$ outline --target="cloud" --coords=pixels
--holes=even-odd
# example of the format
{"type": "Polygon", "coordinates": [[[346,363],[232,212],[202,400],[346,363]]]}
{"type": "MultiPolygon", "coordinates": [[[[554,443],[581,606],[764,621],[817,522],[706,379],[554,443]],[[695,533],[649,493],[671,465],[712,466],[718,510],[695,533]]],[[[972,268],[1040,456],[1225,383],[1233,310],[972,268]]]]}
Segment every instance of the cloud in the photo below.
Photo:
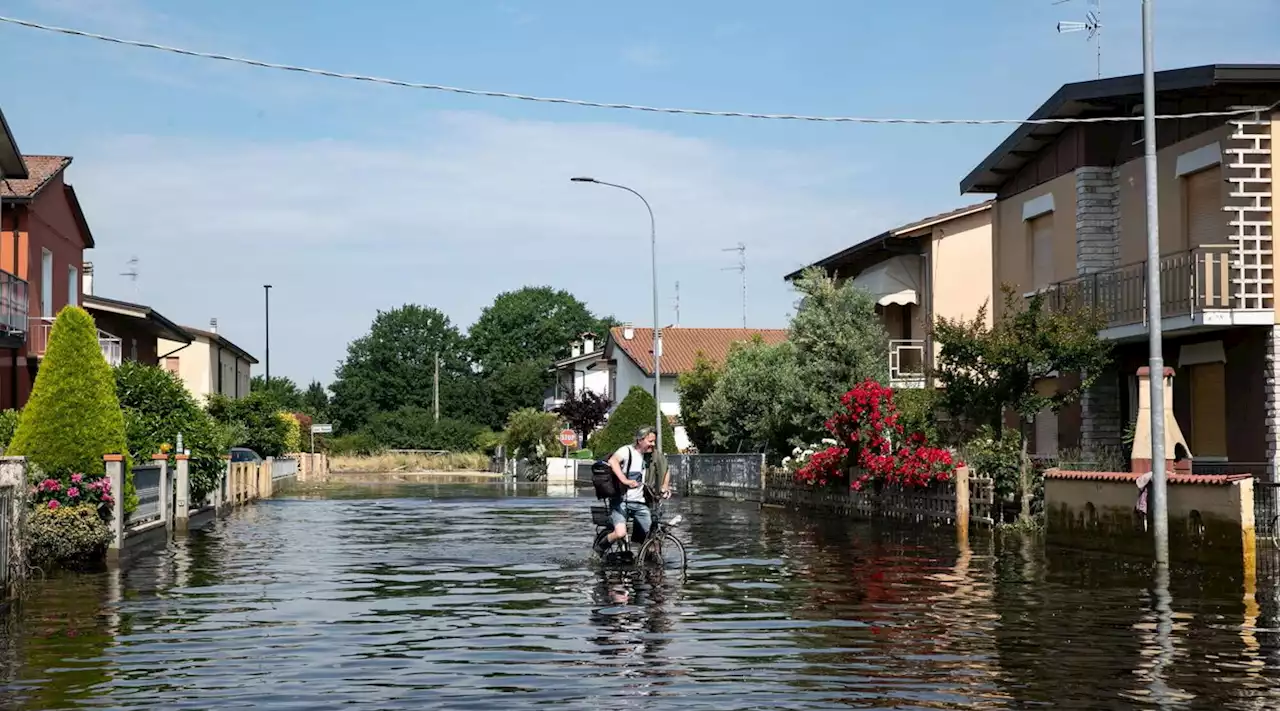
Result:
{"type": "Polygon", "coordinates": [[[647,323],[651,307],[648,220],[642,204],[630,195],[598,186],[571,184],[568,177],[585,174],[633,186],[647,195],[658,217],[660,285],[668,303],[673,281],[680,280],[684,325],[732,325],[739,319],[737,275],[719,271],[733,260],[720,250],[743,240],[748,246],[754,323],[779,326],[792,300],[781,276],[835,244],[845,244],[868,224],[885,224],[886,216],[849,198],[849,167],[836,156],[744,149],[705,140],[608,123],[555,123],[503,119],[479,113],[441,113],[424,120],[399,140],[254,143],[236,140],[129,136],[103,137],[80,151],[70,173],[101,247],[94,251],[100,295],[134,298],[133,287],[117,275],[132,255],[141,257],[141,298],[172,318],[198,326],[217,316],[224,334],[256,353],[262,353],[262,284],[272,282],[273,372],[327,380],[349,340],[363,334],[376,311],[411,302],[438,306],[465,327],[497,293],[533,283],[570,289],[598,312],[647,323]]]}
{"type": "Polygon", "coordinates": [[[671,58],[664,50],[653,44],[636,44],[623,49],[622,56],[623,60],[629,64],[648,69],[653,69],[665,67],[671,65],[671,58]]]}

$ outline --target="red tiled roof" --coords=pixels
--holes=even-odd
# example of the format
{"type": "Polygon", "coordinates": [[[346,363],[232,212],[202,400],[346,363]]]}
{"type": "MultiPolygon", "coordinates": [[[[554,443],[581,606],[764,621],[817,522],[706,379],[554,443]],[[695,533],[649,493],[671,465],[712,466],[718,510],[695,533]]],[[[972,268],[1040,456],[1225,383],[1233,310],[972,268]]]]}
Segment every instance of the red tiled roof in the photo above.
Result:
{"type": "MultiPolygon", "coordinates": [[[[1136,473],[1118,472],[1099,472],[1048,470],[1043,474],[1046,479],[1062,480],[1136,482],[1140,475],[1136,473]]],[[[1249,474],[1211,475],[1177,474],[1170,474],[1167,478],[1168,483],[1173,484],[1196,485],[1225,485],[1253,477],[1249,474]]]]}
{"type": "Polygon", "coordinates": [[[23,158],[28,170],[29,175],[28,179],[18,180],[12,179],[0,181],[0,195],[4,198],[18,198],[23,199],[33,197],[55,177],[71,164],[73,158],[62,156],[26,155],[23,158]]]}
{"type": "MultiPolygon", "coordinates": [[[[788,330],[782,329],[701,328],[667,327],[663,329],[663,349],[661,362],[663,375],[675,375],[693,370],[699,351],[710,361],[721,364],[726,358],[733,343],[750,341],[757,333],[766,344],[777,344],[787,340],[788,330]]],[[[631,340],[624,338],[624,327],[614,327],[610,334],[610,343],[620,349],[648,375],[652,375],[653,328],[635,328],[631,340]]]]}

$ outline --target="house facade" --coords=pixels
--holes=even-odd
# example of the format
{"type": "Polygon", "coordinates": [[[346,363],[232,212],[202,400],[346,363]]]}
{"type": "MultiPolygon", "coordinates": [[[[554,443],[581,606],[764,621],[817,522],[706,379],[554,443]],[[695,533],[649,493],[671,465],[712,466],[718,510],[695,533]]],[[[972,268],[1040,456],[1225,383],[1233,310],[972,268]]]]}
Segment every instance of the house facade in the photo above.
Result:
{"type": "MultiPolygon", "coordinates": [[[[1174,369],[1173,409],[1198,471],[1225,464],[1274,476],[1280,456],[1280,335],[1274,301],[1272,185],[1275,163],[1272,138],[1280,128],[1280,113],[1272,108],[1233,115],[1158,121],[1157,136],[1161,304],[1165,362],[1174,369]]],[[[1114,366],[1077,406],[1037,416],[1031,445],[1042,456],[1077,447],[1088,451],[1121,445],[1124,429],[1137,415],[1138,368],[1147,365],[1145,140],[1141,121],[1022,125],[961,182],[962,192],[995,194],[992,249],[995,288],[1007,283],[1023,294],[1045,293],[1053,304],[1072,299],[1100,310],[1106,324],[1101,336],[1114,342],[1114,366]]],[[[1273,107],[1280,98],[1280,65],[1212,65],[1156,73],[1159,115],[1273,107]]],[[[1142,76],[1128,76],[1064,85],[1031,118],[1133,117],[1142,115],[1142,76]]]]}
{"type": "MultiPolygon", "coordinates": [[[[0,408],[18,408],[27,403],[55,316],[66,305],[80,305],[81,277],[84,250],[94,247],[94,240],[73,188],[64,178],[72,159],[66,156],[22,155],[27,177],[10,176],[6,166],[6,180],[0,183],[0,318],[4,323],[0,340],[0,408]]],[[[119,340],[107,332],[100,332],[100,342],[109,360],[119,361],[119,340]]],[[[5,141],[12,143],[5,126],[5,141]]]]}
{"type": "MultiPolygon", "coordinates": [[[[193,342],[194,338],[181,327],[149,306],[111,299],[95,295],[91,292],[90,277],[86,274],[82,306],[94,319],[100,331],[111,334],[119,343],[119,359],[155,366],[160,364],[193,342]],[[161,340],[175,344],[172,351],[160,351],[161,340]]],[[[86,264],[85,271],[91,270],[91,265],[86,264]]]]}
{"type": "Polygon", "coordinates": [[[612,399],[609,387],[610,377],[608,364],[604,357],[604,349],[603,344],[598,343],[595,334],[586,333],[571,344],[570,356],[553,364],[549,370],[555,378],[551,389],[544,398],[544,411],[551,411],[559,407],[567,399],[589,391],[606,398],[612,399]]]}
{"type": "Polygon", "coordinates": [[[157,346],[162,355],[158,364],[177,375],[196,399],[203,404],[210,394],[218,393],[233,398],[241,398],[250,394],[251,366],[259,363],[256,358],[214,330],[202,330],[189,327],[181,328],[192,340],[187,343],[160,338],[157,346]]]}
{"type": "MultiPolygon", "coordinates": [[[[928,385],[927,375],[935,354],[930,327],[939,316],[951,319],[973,319],[992,299],[992,200],[918,220],[867,239],[811,265],[838,279],[847,280],[869,292],[876,300],[876,310],[889,335],[886,357],[893,388],[916,388],[928,385]]],[[[803,268],[785,277],[792,282],[803,273],[803,268]]]]}
{"type": "MultiPolygon", "coordinates": [[[[786,340],[788,331],[781,329],[702,328],[667,327],[662,330],[661,373],[656,376],[659,404],[664,415],[678,423],[680,412],[679,394],[676,387],[679,375],[693,370],[700,354],[713,363],[724,363],[733,344],[751,341],[757,334],[765,343],[776,344],[786,340]]],[[[622,326],[612,328],[603,352],[608,371],[608,393],[616,406],[632,388],[638,386],[651,393],[655,390],[653,347],[653,329],[622,326]]],[[[683,427],[677,424],[675,430],[677,448],[688,449],[689,441],[683,427]]]]}

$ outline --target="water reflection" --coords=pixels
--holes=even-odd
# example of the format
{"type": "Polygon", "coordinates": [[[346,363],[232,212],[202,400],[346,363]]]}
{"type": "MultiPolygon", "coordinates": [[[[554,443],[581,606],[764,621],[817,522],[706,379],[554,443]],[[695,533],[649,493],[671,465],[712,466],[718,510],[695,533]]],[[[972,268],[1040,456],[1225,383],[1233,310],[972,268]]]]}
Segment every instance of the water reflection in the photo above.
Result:
{"type": "Polygon", "coordinates": [[[1264,552],[1255,581],[1236,572],[1175,569],[1158,578],[1143,562],[1047,549],[1035,539],[869,527],[711,499],[679,501],[691,566],[684,575],[601,569],[590,562],[590,499],[545,496],[531,487],[440,487],[417,485],[311,493],[243,509],[207,532],[193,533],[128,571],[35,580],[24,603],[5,618],[0,645],[0,707],[23,709],[102,708],[352,708],[359,709],[512,707],[713,709],[889,707],[943,709],[1278,708],[1276,676],[1280,668],[1280,562],[1264,552]]]}

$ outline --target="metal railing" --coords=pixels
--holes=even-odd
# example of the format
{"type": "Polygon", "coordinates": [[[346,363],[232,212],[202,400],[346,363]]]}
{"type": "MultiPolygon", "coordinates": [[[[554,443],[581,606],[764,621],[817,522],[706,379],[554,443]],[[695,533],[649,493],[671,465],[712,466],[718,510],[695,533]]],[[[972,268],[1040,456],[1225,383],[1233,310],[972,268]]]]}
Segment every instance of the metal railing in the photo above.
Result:
{"type": "MultiPolygon", "coordinates": [[[[1159,265],[1162,317],[1194,316],[1212,310],[1245,310],[1237,294],[1243,271],[1232,253],[1238,248],[1230,243],[1203,246],[1161,257],[1159,265]]],[[[1050,307],[1058,309],[1079,308],[1097,311],[1107,328],[1146,323],[1146,260],[1056,283],[1041,291],[1050,307]]]]}
{"type": "Polygon", "coordinates": [[[294,476],[298,475],[298,460],[293,458],[277,458],[272,460],[271,466],[272,466],[271,474],[273,480],[294,476]]]}
{"type": "Polygon", "coordinates": [[[3,598],[10,576],[10,553],[14,546],[13,536],[14,532],[12,524],[15,491],[13,486],[0,488],[0,598],[3,598]]]}
{"type": "Polygon", "coordinates": [[[1254,499],[1255,533],[1258,538],[1275,540],[1280,536],[1280,482],[1266,481],[1255,476],[1253,493],[1254,499]]]}
{"type": "Polygon", "coordinates": [[[27,282],[14,275],[7,272],[0,271],[0,328],[9,333],[24,333],[28,330],[29,318],[28,310],[29,306],[29,286],[27,282]]]}
{"type": "Polygon", "coordinates": [[[896,339],[889,342],[889,370],[890,386],[896,388],[922,388],[926,386],[925,359],[926,341],[919,339],[896,339]]]}
{"type": "Polygon", "coordinates": [[[132,470],[134,485],[138,503],[134,511],[127,516],[126,526],[131,527],[151,522],[161,517],[161,465],[153,464],[142,466],[135,466],[132,470]]]}
{"type": "MultiPolygon", "coordinates": [[[[55,320],[49,317],[34,317],[29,320],[31,325],[29,347],[29,352],[36,357],[44,357],[47,351],[50,334],[55,320]]],[[[98,329],[98,341],[104,357],[110,365],[117,366],[122,363],[122,339],[98,329]]]]}

